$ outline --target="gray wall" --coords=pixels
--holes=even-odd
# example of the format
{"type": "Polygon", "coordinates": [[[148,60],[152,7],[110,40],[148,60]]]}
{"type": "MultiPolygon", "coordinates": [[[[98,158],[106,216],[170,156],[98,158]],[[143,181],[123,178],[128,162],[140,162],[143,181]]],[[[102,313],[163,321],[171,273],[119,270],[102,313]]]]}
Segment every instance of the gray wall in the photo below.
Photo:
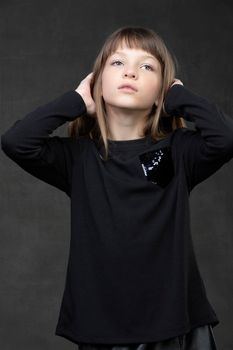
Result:
{"type": "MultiPolygon", "coordinates": [[[[188,87],[216,103],[229,115],[233,115],[233,79],[232,72],[233,52],[232,48],[233,14],[233,1],[194,0],[188,1],[181,0],[137,1],[119,0],[115,1],[41,0],[0,0],[0,98],[1,134],[16,120],[20,119],[30,111],[70,89],[76,88],[81,80],[90,72],[94,59],[104,40],[111,32],[123,25],[138,25],[150,27],[159,33],[176,56],[179,63],[179,71],[178,78],[188,87]]],[[[33,177],[21,169],[1,152],[0,157],[1,184],[0,287],[0,348],[6,350],[77,349],[73,343],[54,335],[65,280],[70,234],[69,199],[60,191],[33,177]]],[[[220,350],[230,350],[233,346],[232,330],[233,318],[233,273],[232,253],[233,249],[233,218],[232,214],[233,192],[232,177],[233,161],[223,166],[219,171],[195,188],[191,195],[192,225],[193,238],[199,265],[207,290],[209,298],[220,320],[220,324],[214,329],[216,341],[220,350]]],[[[54,134],[66,135],[66,127],[62,126],[54,134]]]]}

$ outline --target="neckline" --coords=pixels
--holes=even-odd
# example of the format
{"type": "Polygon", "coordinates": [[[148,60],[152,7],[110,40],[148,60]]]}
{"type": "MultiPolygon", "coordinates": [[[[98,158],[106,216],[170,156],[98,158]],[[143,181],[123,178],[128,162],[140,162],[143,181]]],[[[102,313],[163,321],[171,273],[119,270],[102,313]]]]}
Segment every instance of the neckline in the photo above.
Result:
{"type": "Polygon", "coordinates": [[[109,143],[110,147],[112,144],[113,146],[122,147],[126,147],[130,146],[143,144],[149,140],[150,138],[149,134],[148,136],[143,137],[141,138],[126,140],[115,140],[107,139],[109,143]]]}

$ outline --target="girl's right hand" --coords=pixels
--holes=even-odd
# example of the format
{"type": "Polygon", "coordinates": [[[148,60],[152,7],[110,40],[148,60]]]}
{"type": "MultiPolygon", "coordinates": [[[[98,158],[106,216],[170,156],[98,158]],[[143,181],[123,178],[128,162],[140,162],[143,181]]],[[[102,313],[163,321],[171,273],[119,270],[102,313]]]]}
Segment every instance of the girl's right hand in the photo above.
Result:
{"type": "Polygon", "coordinates": [[[75,90],[76,92],[80,94],[84,101],[87,109],[87,113],[91,115],[92,115],[96,112],[96,108],[95,103],[91,95],[91,91],[90,84],[93,74],[93,72],[92,72],[86,76],[81,82],[75,90]]]}

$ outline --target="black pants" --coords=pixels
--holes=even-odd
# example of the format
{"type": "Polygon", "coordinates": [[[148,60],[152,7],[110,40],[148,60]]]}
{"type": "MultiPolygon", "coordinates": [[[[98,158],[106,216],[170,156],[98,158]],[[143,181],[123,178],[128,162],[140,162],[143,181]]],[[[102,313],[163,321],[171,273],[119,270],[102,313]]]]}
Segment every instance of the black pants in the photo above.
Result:
{"type": "Polygon", "coordinates": [[[213,332],[212,325],[205,325],[193,329],[189,332],[183,335],[168,339],[158,342],[148,343],[116,345],[117,344],[78,344],[80,350],[217,350],[217,348],[213,332]]]}

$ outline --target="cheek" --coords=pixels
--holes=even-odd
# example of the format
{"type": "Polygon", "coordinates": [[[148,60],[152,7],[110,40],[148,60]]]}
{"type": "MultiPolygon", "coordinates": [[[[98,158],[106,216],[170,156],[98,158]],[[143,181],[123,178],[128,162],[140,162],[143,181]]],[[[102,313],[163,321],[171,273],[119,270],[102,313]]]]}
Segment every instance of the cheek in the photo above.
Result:
{"type": "Polygon", "coordinates": [[[151,94],[152,98],[154,97],[156,99],[158,98],[161,92],[162,86],[162,82],[161,78],[157,78],[156,81],[156,83],[152,83],[151,94]]]}
{"type": "Polygon", "coordinates": [[[159,82],[156,84],[155,85],[153,81],[152,84],[148,84],[145,88],[144,93],[145,99],[146,99],[148,103],[152,103],[152,105],[159,96],[161,88],[160,82],[159,82]]]}
{"type": "Polygon", "coordinates": [[[109,74],[106,73],[108,72],[103,72],[102,77],[102,95],[105,96],[110,96],[113,89],[113,80],[109,74]]]}

